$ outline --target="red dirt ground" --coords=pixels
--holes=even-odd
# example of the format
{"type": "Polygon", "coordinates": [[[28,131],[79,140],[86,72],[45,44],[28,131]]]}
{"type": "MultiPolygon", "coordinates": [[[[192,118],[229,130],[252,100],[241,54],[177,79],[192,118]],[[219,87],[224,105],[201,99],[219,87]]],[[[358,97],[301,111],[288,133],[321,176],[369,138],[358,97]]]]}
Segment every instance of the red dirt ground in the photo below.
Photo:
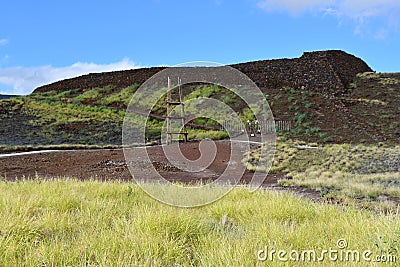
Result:
{"type": "MultiPolygon", "coordinates": [[[[132,176],[129,171],[125,161],[124,154],[122,149],[112,149],[110,150],[80,150],[45,152],[7,157],[0,157],[0,176],[10,181],[22,178],[33,178],[37,175],[46,178],[74,178],[83,180],[92,178],[102,180],[123,180],[127,181],[132,180],[132,176]]],[[[147,150],[154,167],[163,177],[170,181],[177,181],[185,183],[191,183],[206,182],[217,178],[226,169],[230,156],[230,143],[227,141],[219,141],[215,143],[217,147],[217,154],[212,164],[205,170],[199,173],[191,173],[182,171],[170,164],[165,156],[161,146],[156,146],[148,147],[147,150]]],[[[188,159],[195,160],[200,157],[199,142],[189,142],[180,144],[181,153],[188,159]]],[[[264,188],[272,188],[276,190],[287,190],[277,185],[277,180],[284,178],[284,174],[279,173],[277,174],[269,174],[261,186],[264,188]]],[[[319,193],[315,191],[297,187],[288,189],[314,200],[321,200],[319,193]]],[[[246,170],[239,183],[246,184],[251,180],[253,173],[246,170]]],[[[140,164],[139,161],[133,164],[140,164]]]]}

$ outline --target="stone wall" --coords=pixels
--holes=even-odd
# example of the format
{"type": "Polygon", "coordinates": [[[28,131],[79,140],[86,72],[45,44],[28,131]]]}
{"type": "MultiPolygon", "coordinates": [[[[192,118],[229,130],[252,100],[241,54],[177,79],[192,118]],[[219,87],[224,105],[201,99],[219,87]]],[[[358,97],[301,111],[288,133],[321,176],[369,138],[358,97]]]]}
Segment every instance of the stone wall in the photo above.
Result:
{"type": "Polygon", "coordinates": [[[41,86],[34,90],[34,93],[37,93],[51,91],[62,92],[70,89],[104,87],[108,85],[113,85],[119,88],[124,88],[133,84],[141,84],[149,78],[158,72],[164,69],[163,67],[154,67],[152,68],[145,68],[121,71],[108,72],[100,73],[93,73],[73,78],[60,81],[47,85],[41,86]]]}
{"type": "Polygon", "coordinates": [[[283,86],[288,86],[296,88],[304,88],[312,90],[327,90],[339,93],[345,89],[353,80],[357,73],[373,71],[362,59],[338,50],[329,50],[331,51],[308,52],[304,53],[300,58],[272,60],[268,60],[232,65],[246,74],[262,88],[279,88],[283,86]]]}
{"type": "MultiPolygon", "coordinates": [[[[300,58],[288,59],[266,60],[230,65],[241,71],[251,78],[261,89],[274,88],[280,88],[283,86],[290,86],[296,88],[304,88],[310,90],[327,90],[336,93],[342,93],[357,74],[357,73],[373,71],[362,59],[361,59],[340,50],[328,50],[330,51],[305,52],[300,58]]],[[[59,91],[81,88],[86,88],[103,87],[111,84],[119,88],[123,88],[136,83],[141,84],[153,75],[165,68],[161,67],[155,67],[130,70],[91,74],[65,80],[37,88],[34,92],[59,91]]]]}

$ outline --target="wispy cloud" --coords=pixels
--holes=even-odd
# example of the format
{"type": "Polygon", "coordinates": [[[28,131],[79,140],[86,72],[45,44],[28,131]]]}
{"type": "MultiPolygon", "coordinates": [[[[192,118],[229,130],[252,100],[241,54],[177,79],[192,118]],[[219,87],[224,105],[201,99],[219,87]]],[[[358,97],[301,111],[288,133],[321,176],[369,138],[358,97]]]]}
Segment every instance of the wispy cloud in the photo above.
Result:
{"type": "Polygon", "coordinates": [[[337,17],[340,22],[349,18],[354,23],[355,33],[360,34],[367,32],[378,39],[382,39],[388,36],[390,31],[397,30],[400,19],[400,1],[396,0],[304,0],[300,1],[294,0],[265,0],[258,2],[258,6],[268,12],[286,12],[292,15],[300,15],[308,12],[323,15],[332,15],[337,17]],[[372,20],[374,20],[374,24],[378,19],[380,25],[370,25],[372,20]]]}
{"type": "Polygon", "coordinates": [[[0,46],[7,45],[9,41],[8,39],[3,38],[1,39],[0,40],[0,46]]]}
{"type": "Polygon", "coordinates": [[[84,63],[78,62],[70,66],[62,67],[45,66],[31,67],[11,67],[0,69],[0,84],[2,84],[12,88],[12,91],[0,91],[0,93],[15,94],[30,94],[36,87],[54,82],[56,81],[74,77],[90,73],[99,72],[103,72],[139,68],[133,62],[126,58],[118,62],[107,64],[84,63]]]}

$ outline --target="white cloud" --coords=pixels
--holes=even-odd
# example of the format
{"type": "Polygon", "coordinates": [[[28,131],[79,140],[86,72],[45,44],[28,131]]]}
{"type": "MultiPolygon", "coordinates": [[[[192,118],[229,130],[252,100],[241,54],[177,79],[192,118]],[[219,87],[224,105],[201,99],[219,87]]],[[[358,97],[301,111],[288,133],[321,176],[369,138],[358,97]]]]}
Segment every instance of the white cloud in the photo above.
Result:
{"type": "Polygon", "coordinates": [[[314,0],[304,0],[300,1],[294,0],[263,0],[258,3],[258,6],[268,12],[282,11],[294,15],[298,15],[310,12],[325,15],[335,15],[341,23],[344,19],[349,19],[355,23],[355,28],[354,32],[357,34],[361,34],[364,32],[368,32],[380,39],[387,36],[389,34],[389,30],[397,30],[400,19],[400,0],[314,0]],[[370,25],[367,23],[373,19],[379,19],[384,21],[380,23],[379,28],[375,30],[376,25],[370,25]]]}
{"type": "Polygon", "coordinates": [[[138,68],[133,62],[128,59],[123,59],[122,61],[109,64],[104,64],[86,63],[78,62],[70,66],[57,68],[49,65],[48,66],[28,67],[11,67],[0,69],[0,84],[2,84],[12,88],[12,91],[0,91],[0,93],[13,94],[30,94],[36,87],[54,82],[60,80],[71,78],[90,73],[100,72],[104,72],[129,69],[138,68]]]}
{"type": "Polygon", "coordinates": [[[0,46],[7,45],[9,41],[7,40],[9,39],[2,38],[4,39],[0,39],[0,46]]]}

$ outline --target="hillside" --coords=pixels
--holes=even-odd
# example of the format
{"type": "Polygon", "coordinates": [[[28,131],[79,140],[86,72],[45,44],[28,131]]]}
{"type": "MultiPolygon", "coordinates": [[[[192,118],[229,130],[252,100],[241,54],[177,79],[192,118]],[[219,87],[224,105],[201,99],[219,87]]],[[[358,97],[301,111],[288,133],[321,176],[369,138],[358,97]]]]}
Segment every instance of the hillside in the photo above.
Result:
{"type": "MultiPolygon", "coordinates": [[[[370,67],[361,59],[341,51],[332,51],[306,52],[300,58],[288,59],[266,60],[230,65],[249,76],[261,89],[268,100],[276,120],[290,121],[292,127],[290,131],[278,133],[283,137],[322,143],[332,142],[373,143],[384,141],[388,142],[399,143],[400,115],[400,74],[393,73],[387,74],[374,73],[370,67]]],[[[139,85],[164,68],[158,67],[113,72],[90,74],[58,82],[37,88],[30,96],[0,101],[0,119],[2,126],[0,130],[0,145],[11,146],[76,144],[107,145],[121,145],[121,129],[127,103],[139,85]]],[[[238,112],[243,113],[245,107],[236,96],[222,88],[208,85],[188,85],[185,97],[194,92],[197,97],[202,96],[213,97],[225,102],[238,112]]],[[[152,120],[149,121],[147,135],[149,141],[158,140],[161,129],[161,121],[165,113],[165,104],[161,101],[152,112],[152,120]]],[[[199,124],[213,126],[213,121],[198,119],[192,127],[198,128],[199,124]]],[[[195,137],[199,130],[193,130],[190,136],[195,137]]]]}

